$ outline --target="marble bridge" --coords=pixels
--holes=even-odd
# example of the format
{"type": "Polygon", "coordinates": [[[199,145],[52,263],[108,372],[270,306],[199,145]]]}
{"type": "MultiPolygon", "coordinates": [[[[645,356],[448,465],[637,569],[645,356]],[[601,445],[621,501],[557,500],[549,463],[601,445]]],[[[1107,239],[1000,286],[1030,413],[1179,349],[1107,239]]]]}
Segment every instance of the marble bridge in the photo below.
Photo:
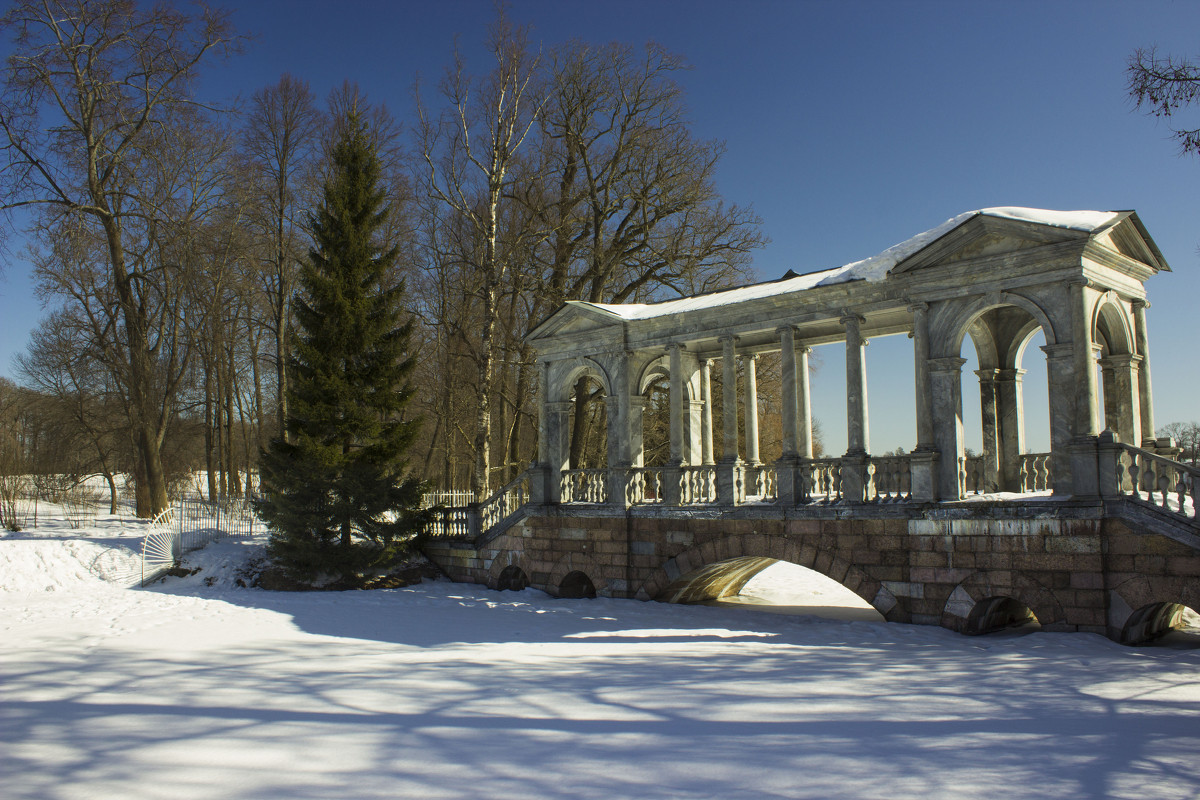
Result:
{"type": "Polygon", "coordinates": [[[424,550],[452,578],[502,589],[532,586],[560,596],[607,596],[690,603],[735,594],[753,575],[780,559],[811,568],[847,586],[892,621],[939,625],[968,634],[1036,620],[1046,630],[1096,632],[1127,643],[1147,641],[1177,626],[1184,607],[1200,609],[1200,525],[1196,501],[1198,468],[1182,463],[1172,440],[1155,437],[1146,319],[1146,279],[1169,268],[1135,212],[1069,212],[1001,208],[970,212],[860,263],[729,290],[650,304],[567,303],[527,335],[541,366],[538,462],[480,504],[444,509],[424,550]],[[903,334],[912,338],[917,440],[906,454],[881,456],[870,454],[866,345],[871,338],[903,334]],[[809,359],[812,346],[843,341],[846,364],[847,451],[833,458],[814,455],[809,359]],[[1050,430],[1050,452],[1026,452],[1022,379],[1025,348],[1038,331],[1044,336],[1050,430]],[[764,355],[778,360],[778,459],[761,459],[757,362],[764,355]],[[976,350],[982,427],[982,454],[968,456],[964,446],[961,348],[968,336],[976,350]],[[571,438],[590,394],[601,395],[606,444],[585,464],[572,461],[571,438]],[[648,416],[666,414],[663,464],[645,464],[648,416]]]}

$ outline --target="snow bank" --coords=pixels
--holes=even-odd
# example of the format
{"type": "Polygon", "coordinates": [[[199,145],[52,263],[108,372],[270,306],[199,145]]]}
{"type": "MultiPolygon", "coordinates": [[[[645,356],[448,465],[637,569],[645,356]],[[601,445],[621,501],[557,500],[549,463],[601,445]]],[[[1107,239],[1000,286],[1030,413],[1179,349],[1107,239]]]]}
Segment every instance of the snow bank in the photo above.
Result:
{"type": "Polygon", "coordinates": [[[1092,635],[1062,634],[969,638],[931,627],[861,622],[822,622],[729,609],[609,600],[555,600],[537,591],[503,592],[444,582],[376,592],[276,593],[240,588],[235,577],[257,544],[226,542],[193,555],[188,562],[202,571],[146,589],[123,589],[81,567],[94,547],[130,548],[100,526],[77,533],[0,537],[0,587],[0,616],[0,771],[5,799],[130,798],[193,800],[537,797],[542,798],[897,798],[941,799],[1182,798],[1200,794],[1195,758],[1200,738],[1200,652],[1126,648],[1092,635]],[[36,567],[53,591],[29,591],[12,573],[36,567]]]}

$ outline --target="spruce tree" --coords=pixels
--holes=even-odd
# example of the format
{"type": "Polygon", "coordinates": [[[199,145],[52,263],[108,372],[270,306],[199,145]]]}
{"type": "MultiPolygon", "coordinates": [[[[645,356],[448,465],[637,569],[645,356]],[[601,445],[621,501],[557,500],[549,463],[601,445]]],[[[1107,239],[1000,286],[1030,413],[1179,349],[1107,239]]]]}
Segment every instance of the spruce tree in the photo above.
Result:
{"type": "Polygon", "coordinates": [[[418,421],[401,417],[412,393],[408,381],[415,363],[408,351],[412,322],[403,322],[401,308],[404,285],[394,275],[397,247],[385,248],[381,232],[389,210],[380,178],[381,168],[372,136],[362,113],[348,111],[328,163],[322,206],[308,218],[314,244],[300,270],[290,371],[287,437],[276,438],[262,458],[262,498],[257,509],[272,530],[268,550],[275,563],[296,579],[350,579],[368,569],[386,567],[407,555],[425,523],[427,514],[418,510],[424,483],[407,473],[404,456],[417,432],[418,421]]]}

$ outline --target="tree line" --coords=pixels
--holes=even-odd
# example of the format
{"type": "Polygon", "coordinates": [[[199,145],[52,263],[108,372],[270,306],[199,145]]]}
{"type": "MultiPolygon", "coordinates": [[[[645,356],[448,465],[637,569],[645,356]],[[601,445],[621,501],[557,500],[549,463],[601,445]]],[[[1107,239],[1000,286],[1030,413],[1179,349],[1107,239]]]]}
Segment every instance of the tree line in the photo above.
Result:
{"type": "MultiPolygon", "coordinates": [[[[131,0],[17,0],[0,23],[13,44],[0,94],[0,181],[8,235],[22,233],[45,313],[17,367],[21,385],[0,386],[24,426],[4,456],[19,471],[106,476],[115,501],[118,474],[131,476],[139,514],[154,515],[203,474],[198,490],[211,497],[252,492],[259,458],[273,439],[287,440],[289,368],[297,305],[307,300],[297,274],[313,243],[313,218],[349,105],[367,121],[388,198],[378,236],[395,254],[390,281],[406,284],[403,313],[412,324],[413,397],[399,415],[417,419],[410,467],[439,488],[469,488],[480,497],[518,474],[536,456],[536,369],[521,335],[565,301],[636,302],[727,287],[747,279],[751,253],[765,242],[753,210],[724,203],[714,183],[723,144],[693,135],[679,78],[686,62],[657,46],[573,41],[540,49],[501,12],[487,28],[487,69],[473,74],[456,47],[440,82],[414,86],[416,117],[402,124],[348,81],[321,104],[305,81],[286,73],[236,108],[196,94],[201,68],[247,47],[227,12],[141,5],[131,0]]],[[[591,394],[583,381],[575,394],[582,431],[591,394]]]]}

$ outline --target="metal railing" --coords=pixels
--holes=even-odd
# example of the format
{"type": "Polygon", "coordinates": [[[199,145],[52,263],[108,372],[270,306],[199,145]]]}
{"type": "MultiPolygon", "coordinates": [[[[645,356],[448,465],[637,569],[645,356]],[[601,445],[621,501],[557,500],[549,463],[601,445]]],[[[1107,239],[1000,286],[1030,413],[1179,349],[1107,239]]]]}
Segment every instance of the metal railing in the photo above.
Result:
{"type": "Polygon", "coordinates": [[[229,500],[213,502],[193,498],[180,500],[177,506],[170,506],[148,523],[150,530],[143,540],[141,558],[141,587],[152,582],[179,565],[184,554],[201,548],[213,541],[224,538],[248,538],[253,536],[255,519],[250,503],[245,500],[229,500]]]}

